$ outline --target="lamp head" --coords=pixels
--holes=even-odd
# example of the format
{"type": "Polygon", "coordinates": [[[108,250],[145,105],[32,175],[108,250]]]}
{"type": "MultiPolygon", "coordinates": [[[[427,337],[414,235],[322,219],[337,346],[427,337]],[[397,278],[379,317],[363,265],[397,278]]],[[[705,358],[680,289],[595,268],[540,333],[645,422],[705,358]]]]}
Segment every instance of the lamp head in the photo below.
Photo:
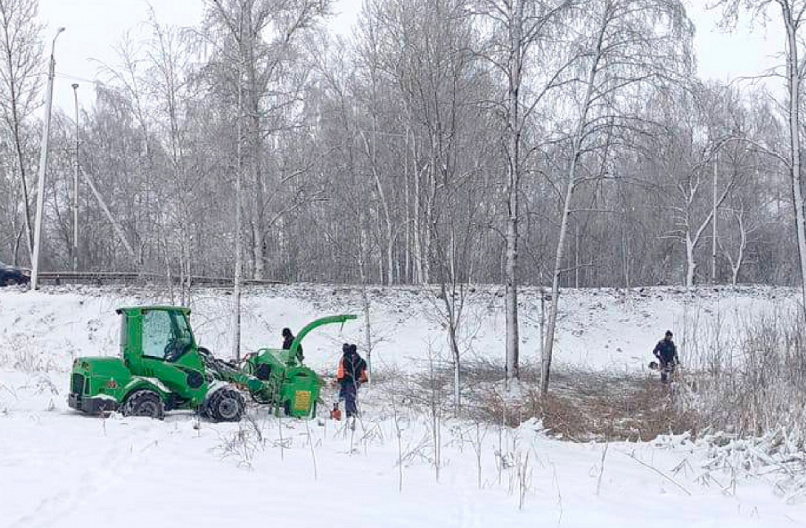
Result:
{"type": "Polygon", "coordinates": [[[55,48],[55,43],[58,37],[66,28],[64,27],[59,27],[59,29],[58,27],[55,35],[54,35],[52,43],[52,47],[55,48]]]}

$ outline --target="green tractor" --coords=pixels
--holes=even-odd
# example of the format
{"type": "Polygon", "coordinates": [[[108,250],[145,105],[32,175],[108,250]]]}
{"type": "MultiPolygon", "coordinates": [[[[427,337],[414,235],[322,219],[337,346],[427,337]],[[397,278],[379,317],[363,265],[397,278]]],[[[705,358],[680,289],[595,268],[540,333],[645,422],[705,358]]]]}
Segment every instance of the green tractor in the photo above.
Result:
{"type": "MultiPolygon", "coordinates": [[[[117,309],[121,316],[120,357],[79,357],[73,363],[68,400],[69,407],[91,414],[118,411],[127,416],[144,416],[161,419],[166,411],[177,409],[194,410],[214,421],[239,421],[244,413],[245,403],[241,390],[248,391],[256,401],[272,404],[294,416],[313,416],[322,381],[314,372],[303,365],[286,361],[284,370],[274,365],[266,380],[250,374],[254,366],[271,363],[283,354],[266,348],[251,357],[244,369],[215,357],[207,350],[197,346],[189,322],[190,309],[181,307],[152,306],[117,309]],[[306,408],[303,404],[307,397],[309,403],[306,408]]],[[[323,324],[317,320],[305,327],[295,342],[297,348],[305,330],[323,324]]],[[[351,315],[326,318],[327,322],[345,321],[356,317],[351,315]]]]}

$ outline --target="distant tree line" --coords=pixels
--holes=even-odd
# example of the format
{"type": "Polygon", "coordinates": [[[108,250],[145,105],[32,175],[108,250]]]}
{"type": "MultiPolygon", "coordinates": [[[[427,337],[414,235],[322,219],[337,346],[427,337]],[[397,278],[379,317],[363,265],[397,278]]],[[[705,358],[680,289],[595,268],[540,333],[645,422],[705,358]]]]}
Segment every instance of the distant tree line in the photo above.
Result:
{"type": "MultiPolygon", "coordinates": [[[[794,212],[784,166],[767,152],[787,141],[785,116],[761,94],[695,79],[690,47],[692,27],[678,3],[670,0],[503,1],[389,0],[367,3],[353,38],[337,38],[325,32],[327,1],[209,0],[203,25],[189,30],[163,26],[152,16],[148,38],[119,43],[119,63],[103,68],[92,104],[82,108],[80,119],[80,168],[96,185],[136,253],[132,259],[82,178],[80,198],[79,268],[234,275],[236,237],[243,238],[245,276],[278,280],[415,284],[437,281],[447,251],[457,258],[462,281],[505,283],[509,222],[516,223],[518,283],[551,285],[561,226],[567,221],[559,284],[574,287],[747,282],[786,284],[796,280],[797,253],[792,230],[794,212]],[[243,220],[239,236],[235,229],[235,172],[241,171],[243,220]],[[588,87],[597,29],[603,29],[597,77],[588,87]],[[570,207],[564,211],[570,161],[576,163],[570,207]]],[[[0,259],[29,265],[40,128],[38,112],[43,89],[42,30],[34,21],[37,1],[0,0],[1,78],[0,259]]],[[[71,209],[75,124],[70,112],[55,112],[46,202],[44,270],[71,267],[71,209]]]]}
{"type": "MultiPolygon", "coordinates": [[[[680,0],[384,0],[366,2],[352,38],[328,34],[329,0],[206,0],[204,22],[193,28],[165,27],[152,12],[143,40],[119,42],[117,63],[102,68],[91,105],[82,105],[78,129],[80,172],[78,269],[141,271],[177,276],[216,275],[296,281],[374,284],[437,284],[496,283],[507,286],[508,353],[517,349],[517,286],[526,284],[552,287],[554,303],[562,287],[630,287],[661,284],[742,283],[799,284],[798,237],[792,236],[800,199],[799,146],[792,139],[804,130],[799,111],[803,62],[798,60],[799,1],[755,2],[790,8],[794,58],[785,102],[747,84],[722,84],[698,80],[692,48],[693,27],[680,0]]],[[[42,43],[46,36],[36,21],[36,0],[0,0],[0,260],[23,265],[30,263],[43,78],[42,43]]],[[[51,161],[47,180],[42,269],[69,269],[72,261],[72,184],[77,124],[69,113],[57,109],[51,134],[51,161]]],[[[744,3],[725,0],[721,7],[730,22],[744,3]]]]}

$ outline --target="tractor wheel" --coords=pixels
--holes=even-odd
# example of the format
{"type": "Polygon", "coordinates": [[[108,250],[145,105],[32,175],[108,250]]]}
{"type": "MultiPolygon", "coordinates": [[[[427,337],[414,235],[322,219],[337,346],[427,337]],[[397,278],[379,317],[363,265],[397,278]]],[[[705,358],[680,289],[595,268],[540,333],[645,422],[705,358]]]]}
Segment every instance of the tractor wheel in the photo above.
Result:
{"type": "Polygon", "coordinates": [[[161,420],[164,418],[164,403],[158,394],[151,390],[139,390],[132,393],[125,401],[120,410],[124,416],[129,416],[148,417],[161,420]]]}
{"type": "Polygon", "coordinates": [[[207,416],[215,422],[219,422],[223,421],[234,422],[240,421],[245,409],[245,402],[243,396],[235,390],[230,388],[223,388],[216,391],[210,396],[205,409],[207,416]]]}

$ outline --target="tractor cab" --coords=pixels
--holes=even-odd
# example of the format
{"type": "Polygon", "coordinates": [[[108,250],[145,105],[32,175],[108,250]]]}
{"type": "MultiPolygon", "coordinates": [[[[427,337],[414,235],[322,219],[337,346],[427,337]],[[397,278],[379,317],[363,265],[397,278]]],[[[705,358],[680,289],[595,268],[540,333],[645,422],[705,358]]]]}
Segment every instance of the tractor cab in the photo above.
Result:
{"type": "Polygon", "coordinates": [[[121,357],[127,366],[140,366],[147,365],[149,360],[153,360],[184,365],[188,367],[203,370],[205,365],[199,356],[197,346],[189,322],[190,309],[182,307],[156,306],[152,307],[121,308],[115,311],[122,316],[120,345],[121,357]]]}

